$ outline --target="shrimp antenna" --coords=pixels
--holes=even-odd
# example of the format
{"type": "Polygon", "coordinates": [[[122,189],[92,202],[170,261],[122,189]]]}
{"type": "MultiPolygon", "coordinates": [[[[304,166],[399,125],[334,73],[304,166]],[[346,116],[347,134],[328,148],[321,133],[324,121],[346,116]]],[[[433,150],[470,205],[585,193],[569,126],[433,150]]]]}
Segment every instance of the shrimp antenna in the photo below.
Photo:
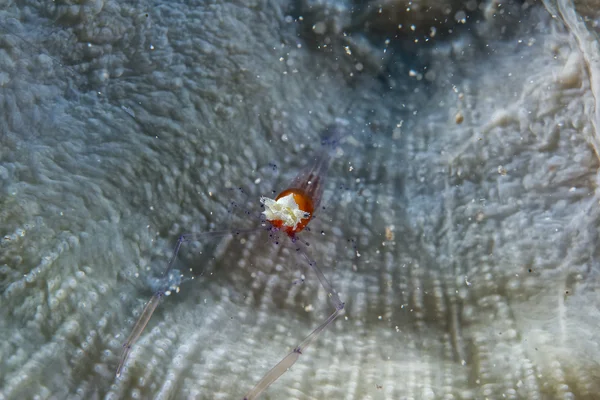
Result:
{"type": "MultiPolygon", "coordinates": [[[[124,366],[130,353],[132,347],[139,338],[152,316],[162,298],[166,295],[170,288],[169,284],[165,282],[165,285],[154,293],[144,308],[126,341],[122,344],[123,351],[116,372],[116,377],[120,377],[124,366]]],[[[212,237],[220,237],[235,234],[235,235],[255,232],[263,227],[256,228],[242,229],[233,231],[229,230],[184,234],[180,236],[174,248],[172,255],[166,268],[162,275],[164,279],[168,276],[172,269],[182,244],[189,241],[195,241],[203,238],[212,237]]]]}
{"type": "MultiPolygon", "coordinates": [[[[308,254],[307,250],[308,244],[298,239],[297,234],[305,228],[318,210],[321,202],[324,190],[324,183],[330,163],[330,149],[323,149],[312,159],[312,164],[302,169],[292,181],[288,188],[282,192],[274,199],[262,197],[261,202],[265,208],[264,215],[273,228],[287,233],[292,241],[297,246],[296,251],[304,259],[327,293],[328,298],[334,309],[327,319],[318,326],[298,345],[262,378],[245,396],[243,400],[254,400],[284,373],[293,366],[303,353],[344,310],[345,303],[341,301],[339,296],[316,263],[308,254]]],[[[327,127],[322,137],[325,145],[330,144],[335,148],[340,139],[347,135],[347,130],[339,126],[342,121],[337,121],[327,127]]],[[[349,123],[344,120],[344,126],[349,123]]]]}
{"type": "Polygon", "coordinates": [[[254,400],[265,390],[291,367],[293,366],[303,353],[320,335],[344,310],[345,303],[341,301],[339,296],[318,266],[316,262],[307,255],[306,248],[306,244],[299,240],[293,240],[297,246],[296,251],[303,257],[317,277],[319,281],[327,293],[327,296],[334,309],[333,313],[322,323],[316,328],[297,346],[265,375],[245,396],[242,400],[254,400]]]}

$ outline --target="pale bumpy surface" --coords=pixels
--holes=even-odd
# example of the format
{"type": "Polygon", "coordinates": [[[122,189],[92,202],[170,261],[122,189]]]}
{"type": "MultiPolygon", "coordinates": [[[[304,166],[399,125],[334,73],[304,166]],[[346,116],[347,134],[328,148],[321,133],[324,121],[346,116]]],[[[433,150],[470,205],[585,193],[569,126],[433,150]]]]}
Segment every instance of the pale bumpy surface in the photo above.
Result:
{"type": "MultiPolygon", "coordinates": [[[[284,236],[270,240],[266,232],[184,244],[177,270],[182,272],[180,291],[163,300],[134,349],[120,380],[114,377],[121,345],[153,291],[162,286],[160,278],[178,234],[258,225],[259,196],[275,197],[320,145],[320,131],[336,117],[345,117],[353,134],[341,147],[331,167],[324,203],[302,239],[346,304],[346,311],[282,378],[265,392],[263,399],[595,399],[600,391],[598,240],[599,214],[596,89],[598,75],[593,2],[582,2],[576,11],[568,1],[550,1],[544,4],[447,1],[450,19],[433,35],[428,25],[406,30],[362,33],[379,14],[362,13],[359,23],[351,17],[351,1],[275,1],[121,2],[109,1],[71,2],[23,1],[0,8],[0,399],[184,398],[237,400],[332,311],[323,290],[284,236]],[[577,12],[590,17],[578,26],[577,12]],[[305,284],[291,284],[305,272],[305,284]]],[[[415,20],[428,24],[438,16],[415,14],[415,20]]]]}

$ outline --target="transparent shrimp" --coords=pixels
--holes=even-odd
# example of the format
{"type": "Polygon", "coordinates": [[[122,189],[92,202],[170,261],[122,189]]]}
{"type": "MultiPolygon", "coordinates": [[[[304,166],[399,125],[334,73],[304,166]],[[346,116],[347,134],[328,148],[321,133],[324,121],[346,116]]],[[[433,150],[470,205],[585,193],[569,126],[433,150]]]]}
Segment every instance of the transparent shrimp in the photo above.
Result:
{"type": "MultiPolygon", "coordinates": [[[[331,159],[331,152],[338,144],[346,133],[342,126],[348,123],[343,120],[336,120],[335,124],[330,125],[325,131],[322,148],[307,166],[293,179],[288,188],[284,190],[273,200],[262,196],[260,200],[264,207],[264,224],[256,228],[184,234],[180,236],[175,246],[167,267],[163,273],[163,278],[167,277],[172,270],[181,246],[185,242],[230,235],[255,232],[262,229],[279,230],[287,234],[296,247],[297,251],[316,275],[319,281],[327,293],[328,298],[334,309],[327,319],[311,332],[308,336],[265,375],[242,399],[247,400],[255,399],[291,367],[292,367],[302,354],[337,317],[343,312],[345,304],[312,258],[308,255],[307,244],[298,239],[297,234],[304,230],[312,219],[321,202],[324,190],[324,186],[331,159]]],[[[169,284],[155,292],[147,303],[122,347],[122,354],[116,370],[116,378],[120,377],[132,348],[143,332],[163,297],[168,293],[169,284]]],[[[13,35],[41,53],[45,54],[75,77],[76,72],[56,58],[36,46],[4,24],[0,23],[0,30],[13,35]]],[[[123,105],[124,110],[135,119],[134,114],[123,105]]]]}
{"type": "MultiPolygon", "coordinates": [[[[337,120],[336,124],[331,125],[326,129],[322,148],[308,165],[293,179],[288,188],[284,190],[274,199],[261,197],[260,201],[264,207],[262,223],[260,227],[252,229],[219,231],[180,235],[163,276],[167,276],[172,269],[182,244],[187,241],[232,234],[248,233],[263,229],[274,231],[281,231],[287,234],[301,256],[312,270],[327,293],[328,298],[334,309],[331,315],[263,377],[242,399],[247,400],[255,399],[294,364],[315,339],[342,313],[344,306],[337,293],[313,259],[308,256],[306,244],[299,240],[297,235],[308,225],[321,203],[325,186],[325,182],[331,159],[331,153],[342,138],[343,129],[339,127],[344,120],[337,120]]],[[[164,288],[154,293],[146,305],[123,346],[122,355],[116,371],[116,377],[120,376],[132,347],[144,330],[156,308],[168,289],[164,288]]]]}
{"type": "MultiPolygon", "coordinates": [[[[132,347],[140,336],[156,309],[160,301],[165,295],[169,289],[168,284],[154,293],[144,308],[127,339],[122,346],[122,354],[116,372],[116,376],[120,378],[124,366],[126,362],[132,347]]],[[[231,231],[231,230],[184,234],[180,236],[176,244],[166,269],[163,273],[163,278],[168,276],[173,267],[182,244],[187,241],[192,241],[199,240],[203,238],[225,236],[232,234],[238,234],[254,232],[262,228],[256,228],[252,229],[247,229],[231,231]]]]}
{"type": "MultiPolygon", "coordinates": [[[[120,377],[132,347],[141,335],[157,307],[160,301],[165,295],[169,289],[168,285],[156,291],[152,296],[142,311],[125,342],[123,345],[123,349],[116,374],[117,378],[120,377]]],[[[204,238],[224,236],[234,234],[251,233],[263,228],[258,228],[218,231],[195,233],[187,233],[180,236],[174,249],[166,269],[163,273],[163,277],[167,277],[172,269],[182,244],[185,242],[200,240],[204,238]]]]}
{"type": "Polygon", "coordinates": [[[293,180],[287,189],[283,191],[274,199],[262,197],[261,202],[265,207],[264,216],[272,225],[274,229],[280,229],[286,233],[297,247],[297,251],[305,260],[316,275],[326,292],[328,298],[334,309],[331,315],[275,366],[244,396],[243,400],[251,400],[256,398],[291,367],[312,343],[343,311],[345,304],[317,265],[315,261],[308,256],[306,246],[297,236],[308,224],[313,217],[321,202],[323,194],[325,181],[330,162],[330,151],[329,146],[335,147],[341,138],[342,130],[336,125],[330,125],[326,132],[332,136],[323,140],[327,146],[314,158],[313,163],[304,168],[293,180]]]}

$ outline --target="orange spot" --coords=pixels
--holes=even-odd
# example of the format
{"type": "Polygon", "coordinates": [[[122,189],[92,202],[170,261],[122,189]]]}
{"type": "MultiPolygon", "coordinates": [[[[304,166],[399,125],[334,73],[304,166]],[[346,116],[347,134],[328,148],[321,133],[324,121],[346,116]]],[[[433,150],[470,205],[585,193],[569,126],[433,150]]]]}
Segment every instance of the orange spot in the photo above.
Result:
{"type": "Polygon", "coordinates": [[[303,218],[297,225],[295,229],[288,226],[283,226],[283,221],[279,220],[274,220],[270,221],[273,226],[282,230],[290,236],[293,236],[304,229],[312,218],[314,210],[313,201],[302,189],[291,188],[283,191],[274,199],[277,200],[290,194],[293,194],[294,201],[298,204],[299,209],[310,214],[309,218],[303,218]]]}

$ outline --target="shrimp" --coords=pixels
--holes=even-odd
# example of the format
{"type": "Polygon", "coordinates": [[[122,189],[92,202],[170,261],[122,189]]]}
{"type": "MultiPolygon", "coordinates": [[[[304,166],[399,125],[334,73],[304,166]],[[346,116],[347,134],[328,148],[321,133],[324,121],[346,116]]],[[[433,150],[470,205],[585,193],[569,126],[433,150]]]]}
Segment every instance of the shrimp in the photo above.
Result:
{"type": "MultiPolygon", "coordinates": [[[[307,250],[307,244],[298,239],[298,234],[306,228],[320,206],[324,191],[326,178],[331,159],[331,153],[345,136],[347,121],[336,118],[336,123],[328,126],[322,139],[322,149],[313,157],[312,162],[299,172],[286,189],[281,192],[273,199],[261,197],[260,202],[264,209],[262,213],[264,224],[257,228],[216,231],[198,233],[182,234],[178,239],[166,268],[162,275],[166,279],[172,271],[182,244],[186,242],[235,234],[250,233],[263,229],[273,232],[283,231],[297,247],[296,251],[308,264],[317,277],[334,309],[327,319],[314,329],[310,334],[276,365],[244,396],[243,400],[254,400],[291,367],[292,367],[304,352],[343,312],[345,304],[314,260],[309,257],[307,250]]],[[[170,291],[171,285],[167,282],[151,296],[122,346],[122,353],[116,371],[117,379],[121,376],[133,346],[141,336],[161,301],[170,291]]],[[[0,30],[13,35],[49,58],[74,76],[76,72],[61,61],[27,40],[24,36],[12,31],[8,26],[0,22],[0,30]]],[[[123,105],[122,109],[135,120],[135,113],[123,105]]],[[[351,105],[346,109],[347,113],[351,105]]]]}
{"type": "MultiPolygon", "coordinates": [[[[168,276],[172,269],[182,244],[187,241],[196,240],[206,237],[225,236],[230,234],[251,233],[263,228],[273,232],[281,231],[285,233],[297,247],[296,251],[308,264],[327,293],[328,298],[334,310],[324,322],[311,332],[308,336],[277,364],[244,396],[243,400],[254,400],[292,366],[303,353],[338,316],[343,312],[345,304],[316,263],[307,253],[307,244],[298,239],[298,234],[306,228],[320,206],[324,191],[326,178],[331,159],[331,154],[347,131],[341,126],[348,123],[344,120],[337,119],[335,124],[328,126],[322,139],[322,149],[313,157],[312,162],[299,172],[286,189],[281,192],[273,199],[261,197],[260,202],[264,209],[262,213],[263,227],[240,230],[229,230],[180,235],[163,276],[168,276]]],[[[132,347],[141,335],[161,300],[169,290],[167,286],[155,292],[146,305],[123,346],[123,350],[115,375],[120,377],[132,347]]]]}
{"type": "MultiPolygon", "coordinates": [[[[273,199],[261,197],[260,202],[264,209],[262,213],[264,224],[257,228],[229,230],[184,234],[180,235],[162,277],[167,278],[172,271],[183,242],[196,241],[205,238],[223,237],[232,234],[251,233],[261,229],[284,232],[297,247],[296,251],[308,264],[327,293],[328,298],[334,310],[325,321],[316,328],[298,345],[266,374],[242,399],[247,400],[255,399],[291,367],[292,367],[302,354],[343,312],[345,304],[314,260],[309,257],[307,250],[307,244],[298,239],[298,234],[305,229],[314,216],[321,203],[332,152],[345,135],[346,131],[343,126],[348,125],[347,121],[339,119],[325,130],[326,135],[322,139],[323,148],[313,157],[312,162],[299,172],[286,189],[273,199]]],[[[145,306],[122,347],[122,353],[116,371],[116,377],[120,378],[133,347],[142,334],[162,299],[170,293],[171,285],[167,283],[154,293],[145,306]]],[[[76,77],[76,72],[56,58],[36,46],[1,23],[0,30],[11,34],[50,58],[59,65],[76,77]]],[[[135,119],[133,112],[123,106],[123,110],[135,119]]]]}

